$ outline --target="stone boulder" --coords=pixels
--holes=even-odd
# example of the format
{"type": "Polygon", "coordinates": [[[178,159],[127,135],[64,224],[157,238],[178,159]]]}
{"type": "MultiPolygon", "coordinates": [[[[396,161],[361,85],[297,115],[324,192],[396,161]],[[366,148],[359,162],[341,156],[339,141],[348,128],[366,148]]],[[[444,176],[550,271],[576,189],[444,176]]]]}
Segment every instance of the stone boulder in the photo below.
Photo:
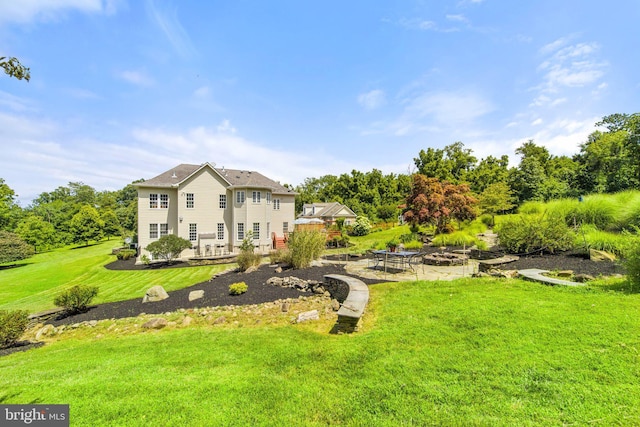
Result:
{"type": "Polygon", "coordinates": [[[153,318],[148,321],[142,325],[142,328],[155,329],[161,329],[167,326],[168,323],[166,319],[162,318],[153,318]]]}
{"type": "Polygon", "coordinates": [[[155,302],[163,300],[169,298],[169,296],[162,286],[157,285],[152,287],[148,290],[143,298],[142,302],[144,303],[151,302],[155,302]]]}
{"type": "Polygon", "coordinates": [[[616,259],[615,255],[612,254],[604,251],[594,249],[590,249],[589,254],[591,261],[601,262],[604,261],[615,261],[616,259]]]}
{"type": "Polygon", "coordinates": [[[296,322],[299,323],[307,321],[315,320],[319,320],[319,314],[318,310],[310,310],[312,311],[303,312],[298,314],[296,322]]]}
{"type": "Polygon", "coordinates": [[[191,291],[188,296],[188,300],[191,301],[205,297],[204,296],[204,290],[194,290],[196,291],[191,291]]]}

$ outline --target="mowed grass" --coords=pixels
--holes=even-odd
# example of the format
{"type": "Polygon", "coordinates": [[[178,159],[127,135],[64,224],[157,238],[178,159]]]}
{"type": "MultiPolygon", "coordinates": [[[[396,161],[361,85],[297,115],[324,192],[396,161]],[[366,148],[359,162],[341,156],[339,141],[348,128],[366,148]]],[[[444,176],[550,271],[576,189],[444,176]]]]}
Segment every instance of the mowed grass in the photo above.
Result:
{"type": "Polygon", "coordinates": [[[127,271],[111,271],[103,267],[116,259],[111,253],[111,249],[119,245],[117,241],[107,241],[87,247],[66,247],[39,254],[17,263],[17,267],[0,270],[0,309],[24,309],[34,313],[54,307],[53,300],[59,292],[71,286],[80,284],[98,286],[100,292],[93,303],[101,303],[143,297],[148,288],[155,285],[161,285],[168,291],[183,288],[207,280],[216,272],[229,266],[210,266],[157,270],[127,271]]]}
{"type": "Polygon", "coordinates": [[[119,336],[111,331],[86,329],[83,336],[72,336],[30,351],[0,358],[0,402],[5,403],[70,403],[72,425],[188,425],[192,426],[299,425],[312,426],[483,425],[487,426],[568,425],[640,425],[640,295],[599,290],[550,287],[518,280],[465,279],[451,282],[417,282],[373,285],[362,332],[351,335],[329,335],[330,321],[281,326],[257,325],[254,319],[235,324],[174,328],[119,336]]]}

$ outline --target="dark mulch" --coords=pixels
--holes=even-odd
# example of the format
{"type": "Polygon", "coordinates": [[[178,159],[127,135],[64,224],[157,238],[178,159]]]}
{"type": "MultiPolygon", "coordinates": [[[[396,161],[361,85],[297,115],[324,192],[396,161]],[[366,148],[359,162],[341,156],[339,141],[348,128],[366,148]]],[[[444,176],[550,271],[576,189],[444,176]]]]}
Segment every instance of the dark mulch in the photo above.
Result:
{"type": "Polygon", "coordinates": [[[0,357],[8,355],[13,353],[25,351],[37,348],[44,345],[44,342],[19,341],[15,343],[10,347],[0,349],[0,357]]]}
{"type": "MultiPolygon", "coordinates": [[[[305,280],[315,280],[323,283],[323,276],[327,274],[345,274],[344,266],[338,265],[331,265],[294,270],[288,269],[276,274],[274,267],[264,265],[254,272],[249,273],[231,272],[219,276],[209,281],[197,284],[184,289],[168,292],[170,298],[156,302],[142,303],[142,295],[138,299],[103,304],[92,307],[87,312],[54,320],[49,322],[54,325],[78,323],[84,321],[115,318],[134,317],[141,313],[156,314],[175,311],[181,308],[189,309],[198,307],[258,304],[282,299],[299,297],[312,294],[302,292],[292,288],[286,288],[265,284],[270,277],[284,277],[293,276],[305,280]],[[246,293],[234,296],[229,295],[229,284],[243,281],[249,285],[246,293]],[[188,298],[189,293],[195,290],[204,290],[204,297],[190,302],[188,298]]],[[[366,284],[380,283],[380,280],[361,278],[366,284]]]]}
{"type": "Polygon", "coordinates": [[[163,262],[161,263],[153,263],[148,265],[142,264],[136,264],[134,258],[127,260],[117,260],[109,264],[105,265],[105,268],[109,270],[119,271],[128,270],[150,270],[172,268],[183,268],[192,266],[188,262],[176,261],[169,264],[163,262]]]}
{"type": "Polygon", "coordinates": [[[552,271],[570,270],[577,274],[587,274],[595,277],[600,276],[609,276],[619,274],[625,274],[624,268],[617,262],[599,262],[591,261],[585,253],[575,252],[565,252],[557,254],[533,255],[522,257],[517,261],[505,265],[505,269],[516,270],[535,268],[552,271]]]}

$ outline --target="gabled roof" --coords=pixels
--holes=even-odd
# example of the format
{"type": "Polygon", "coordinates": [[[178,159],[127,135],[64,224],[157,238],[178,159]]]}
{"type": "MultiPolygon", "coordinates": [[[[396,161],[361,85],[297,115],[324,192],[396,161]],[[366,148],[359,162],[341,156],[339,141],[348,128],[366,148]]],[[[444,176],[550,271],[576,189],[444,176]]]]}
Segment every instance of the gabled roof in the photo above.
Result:
{"type": "Polygon", "coordinates": [[[321,203],[303,204],[303,213],[298,217],[313,218],[321,218],[326,217],[345,216],[343,215],[337,215],[343,210],[347,211],[347,216],[355,217],[357,216],[351,209],[344,205],[337,202],[333,202],[329,203],[321,203]],[[304,214],[305,210],[311,207],[316,207],[315,214],[309,215],[304,214]]]}
{"type": "Polygon", "coordinates": [[[271,190],[273,194],[283,194],[294,195],[296,194],[293,190],[289,189],[257,172],[253,171],[236,170],[221,168],[216,168],[208,162],[201,165],[185,164],[181,164],[157,176],[143,182],[138,183],[133,185],[141,187],[173,188],[178,186],[201,169],[208,167],[215,171],[221,178],[227,182],[228,187],[237,188],[259,188],[271,190]]]}

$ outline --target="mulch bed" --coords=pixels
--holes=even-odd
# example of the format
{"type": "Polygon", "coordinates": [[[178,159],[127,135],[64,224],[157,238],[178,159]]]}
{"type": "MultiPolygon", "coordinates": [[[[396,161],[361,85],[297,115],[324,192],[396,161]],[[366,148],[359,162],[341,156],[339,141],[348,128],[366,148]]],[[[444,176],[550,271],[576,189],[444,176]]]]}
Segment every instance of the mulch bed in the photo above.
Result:
{"type": "MultiPolygon", "coordinates": [[[[161,301],[142,303],[143,294],[138,299],[102,304],[91,307],[87,312],[61,318],[47,322],[57,326],[63,324],[71,324],[85,321],[115,318],[134,317],[142,313],[151,314],[156,314],[175,311],[182,308],[186,309],[200,307],[258,304],[283,299],[313,295],[291,288],[287,288],[265,284],[272,277],[287,277],[292,276],[305,280],[315,280],[323,283],[323,276],[327,274],[346,274],[343,265],[330,265],[297,269],[286,269],[277,274],[273,266],[264,265],[251,273],[229,272],[218,276],[209,281],[200,283],[180,290],[168,292],[169,298],[161,301]],[[229,285],[237,282],[244,282],[248,284],[248,289],[246,293],[234,296],[229,294],[229,285]],[[204,290],[204,297],[193,301],[188,301],[189,293],[196,290],[204,290]]],[[[118,261],[107,266],[112,269],[125,269],[128,261],[118,261]]],[[[381,280],[359,278],[367,284],[381,283],[381,280]]],[[[179,268],[175,263],[163,268],[179,268]]]]}
{"type": "Polygon", "coordinates": [[[565,252],[553,255],[533,255],[522,257],[516,261],[505,265],[505,269],[518,270],[534,268],[552,271],[570,270],[577,274],[587,274],[595,277],[602,276],[610,276],[620,274],[625,274],[625,270],[620,263],[616,262],[603,261],[599,262],[591,261],[584,253],[576,252],[565,252]]]}

